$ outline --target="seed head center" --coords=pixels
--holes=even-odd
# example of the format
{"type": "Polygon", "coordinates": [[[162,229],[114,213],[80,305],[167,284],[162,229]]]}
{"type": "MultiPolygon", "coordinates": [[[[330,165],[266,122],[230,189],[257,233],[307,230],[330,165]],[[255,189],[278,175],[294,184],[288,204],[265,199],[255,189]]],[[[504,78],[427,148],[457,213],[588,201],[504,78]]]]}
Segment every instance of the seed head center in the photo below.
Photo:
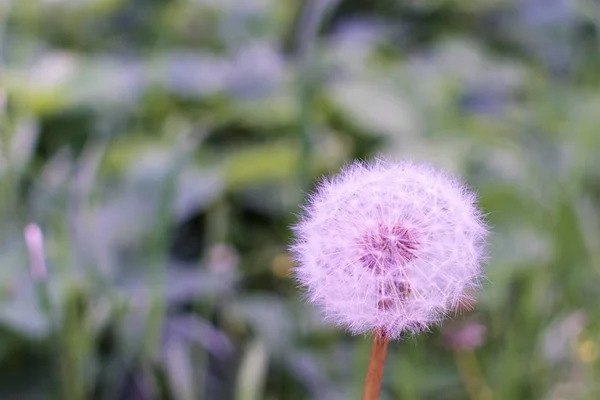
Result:
{"type": "Polygon", "coordinates": [[[363,234],[359,240],[360,260],[364,268],[379,273],[384,273],[390,269],[396,267],[400,267],[407,264],[416,258],[416,251],[419,245],[414,234],[402,225],[387,226],[379,223],[376,228],[363,234]]]}

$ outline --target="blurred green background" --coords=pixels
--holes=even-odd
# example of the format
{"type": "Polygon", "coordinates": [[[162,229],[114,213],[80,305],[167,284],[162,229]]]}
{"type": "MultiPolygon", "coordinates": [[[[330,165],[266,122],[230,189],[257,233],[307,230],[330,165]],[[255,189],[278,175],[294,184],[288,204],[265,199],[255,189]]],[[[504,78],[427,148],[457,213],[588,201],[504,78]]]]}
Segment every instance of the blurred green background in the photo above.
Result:
{"type": "Polygon", "coordinates": [[[359,399],[370,348],[369,338],[351,336],[322,322],[317,310],[303,302],[292,278],[286,248],[299,206],[320,175],[335,173],[348,160],[378,155],[429,161],[464,177],[478,193],[493,230],[487,276],[474,309],[430,332],[390,345],[381,399],[600,399],[600,215],[600,3],[594,0],[237,0],[1,0],[0,9],[2,67],[0,85],[0,399],[236,400],[359,399]],[[33,222],[43,229],[45,255],[32,227],[26,244],[23,227],[33,222]]]}

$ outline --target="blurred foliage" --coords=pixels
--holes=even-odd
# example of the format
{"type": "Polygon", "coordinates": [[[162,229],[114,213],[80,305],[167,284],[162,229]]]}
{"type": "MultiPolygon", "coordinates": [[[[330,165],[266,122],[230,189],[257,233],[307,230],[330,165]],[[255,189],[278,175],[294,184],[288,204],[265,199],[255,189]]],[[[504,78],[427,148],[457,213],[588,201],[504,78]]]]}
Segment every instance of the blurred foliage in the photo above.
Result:
{"type": "Polygon", "coordinates": [[[370,346],[368,338],[351,337],[323,323],[315,310],[304,303],[288,273],[291,263],[286,252],[290,229],[304,196],[321,174],[335,173],[346,160],[383,154],[430,161],[465,177],[478,192],[494,232],[487,276],[474,311],[438,330],[390,346],[382,399],[598,399],[600,322],[600,133],[600,6],[595,0],[383,0],[367,1],[305,0],[2,0],[0,6],[2,56],[0,122],[0,398],[9,400],[50,399],[237,399],[358,399],[370,346]],[[33,276],[22,228],[34,221],[44,230],[47,276],[33,276]],[[466,347],[459,333],[482,336],[466,347]]]}

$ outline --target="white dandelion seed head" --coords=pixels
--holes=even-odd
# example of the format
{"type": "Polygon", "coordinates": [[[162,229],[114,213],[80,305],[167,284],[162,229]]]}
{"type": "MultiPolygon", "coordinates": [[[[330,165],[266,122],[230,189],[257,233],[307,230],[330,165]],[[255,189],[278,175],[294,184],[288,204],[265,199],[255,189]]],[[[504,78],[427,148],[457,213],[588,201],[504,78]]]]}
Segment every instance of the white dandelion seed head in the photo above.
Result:
{"type": "Polygon", "coordinates": [[[398,338],[403,332],[414,333],[427,329],[457,309],[471,289],[478,286],[485,249],[485,240],[488,231],[476,204],[476,196],[460,181],[428,165],[378,160],[372,163],[355,163],[348,166],[336,177],[324,180],[310,198],[300,221],[295,227],[296,237],[291,249],[296,262],[295,275],[298,282],[307,289],[307,299],[321,308],[326,318],[356,334],[380,330],[391,338],[398,338]]]}

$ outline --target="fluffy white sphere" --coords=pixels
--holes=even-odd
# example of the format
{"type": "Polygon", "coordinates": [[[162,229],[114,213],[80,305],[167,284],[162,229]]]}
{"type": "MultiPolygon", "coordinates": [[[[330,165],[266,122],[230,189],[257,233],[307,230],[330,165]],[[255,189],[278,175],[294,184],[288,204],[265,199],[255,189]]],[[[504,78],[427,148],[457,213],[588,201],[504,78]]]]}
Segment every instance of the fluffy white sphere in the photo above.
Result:
{"type": "Polygon", "coordinates": [[[336,177],[323,181],[304,207],[305,213],[295,228],[296,239],[291,249],[296,262],[295,275],[300,284],[306,287],[308,299],[321,308],[327,318],[357,334],[373,331],[382,332],[391,338],[397,338],[404,332],[418,332],[441,320],[445,315],[456,310],[471,288],[476,287],[480,277],[487,228],[476,205],[476,197],[460,181],[427,165],[419,165],[408,162],[388,162],[380,160],[370,164],[355,163],[347,167],[336,177]]]}

